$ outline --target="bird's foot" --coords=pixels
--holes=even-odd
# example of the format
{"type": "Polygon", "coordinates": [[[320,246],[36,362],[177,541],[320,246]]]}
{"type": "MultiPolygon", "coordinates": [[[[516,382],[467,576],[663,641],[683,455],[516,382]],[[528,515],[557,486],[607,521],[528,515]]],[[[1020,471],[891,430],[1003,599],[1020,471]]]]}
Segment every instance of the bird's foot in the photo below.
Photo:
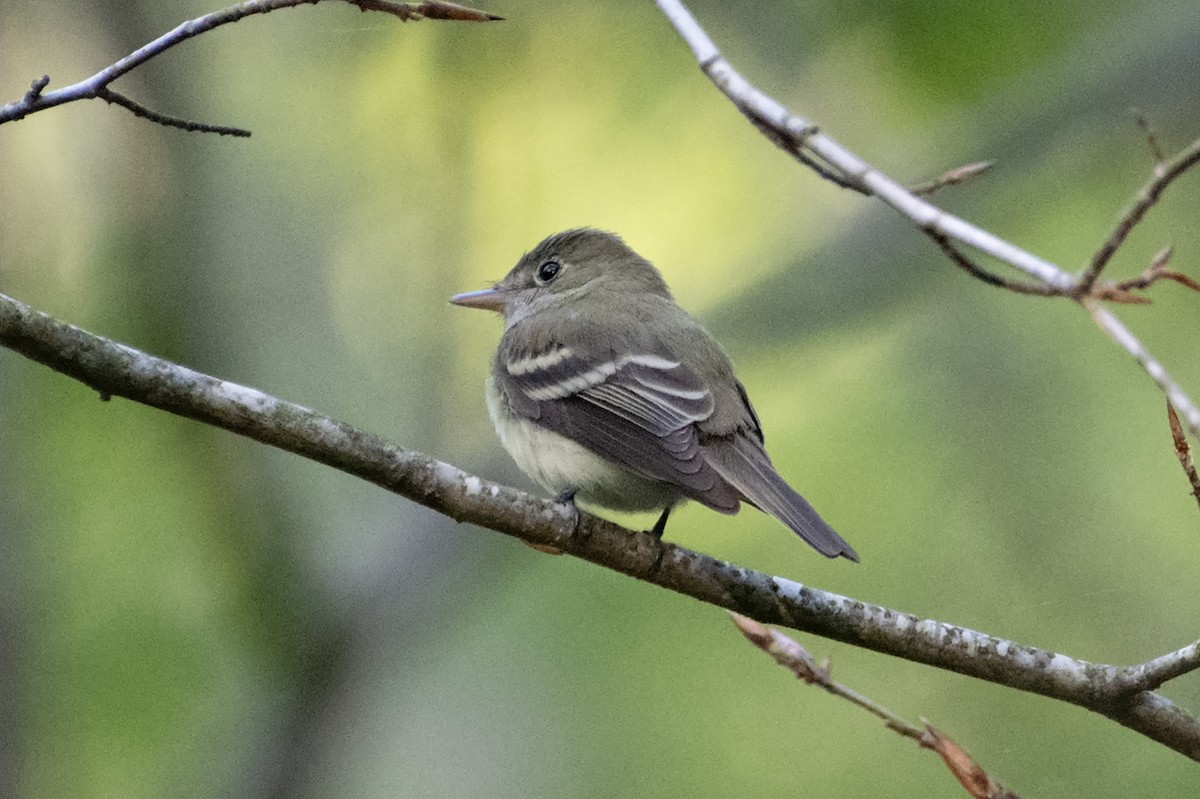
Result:
{"type": "Polygon", "coordinates": [[[560,493],[555,500],[559,503],[567,505],[574,517],[573,528],[573,533],[577,533],[579,528],[580,518],[580,512],[578,507],[575,502],[575,497],[579,489],[577,487],[567,489],[560,493]]]}
{"type": "Polygon", "coordinates": [[[665,530],[665,526],[672,507],[667,506],[662,513],[651,530],[645,531],[650,535],[661,540],[665,530]]]}

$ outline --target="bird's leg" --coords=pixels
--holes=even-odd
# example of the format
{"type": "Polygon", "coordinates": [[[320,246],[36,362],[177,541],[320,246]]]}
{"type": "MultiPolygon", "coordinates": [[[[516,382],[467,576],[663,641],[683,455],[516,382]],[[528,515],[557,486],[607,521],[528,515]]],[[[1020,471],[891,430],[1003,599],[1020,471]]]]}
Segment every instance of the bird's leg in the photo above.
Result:
{"type": "Polygon", "coordinates": [[[671,511],[671,506],[667,506],[653,527],[648,533],[656,538],[661,539],[664,532],[668,517],[671,511]]]}

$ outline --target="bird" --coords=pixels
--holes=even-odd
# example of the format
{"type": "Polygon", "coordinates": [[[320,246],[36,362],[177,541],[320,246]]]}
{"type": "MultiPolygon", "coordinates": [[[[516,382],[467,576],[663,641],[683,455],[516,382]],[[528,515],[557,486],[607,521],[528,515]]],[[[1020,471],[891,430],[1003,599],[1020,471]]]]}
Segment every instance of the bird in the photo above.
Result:
{"type": "Polygon", "coordinates": [[[525,254],[505,277],[491,287],[450,297],[453,305],[500,312],[505,326],[484,387],[488,413],[503,446],[526,476],[559,499],[620,511],[662,511],[650,534],[661,538],[671,511],[688,499],[725,514],[735,514],[744,502],[773,516],[824,556],[859,561],[859,555],[777,471],[765,451],[762,425],[726,353],[700,323],[676,303],[658,269],[613,233],[585,227],[550,235],[525,254]]]}

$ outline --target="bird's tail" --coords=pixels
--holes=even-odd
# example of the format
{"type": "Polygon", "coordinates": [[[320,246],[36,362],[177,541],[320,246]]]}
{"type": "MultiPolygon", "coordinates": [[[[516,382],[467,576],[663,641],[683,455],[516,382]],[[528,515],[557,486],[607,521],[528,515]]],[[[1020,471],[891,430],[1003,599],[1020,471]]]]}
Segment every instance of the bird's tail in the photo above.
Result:
{"type": "Polygon", "coordinates": [[[712,444],[704,448],[705,458],[724,480],[733,486],[753,505],[777,518],[820,553],[831,558],[842,556],[858,563],[859,557],[855,550],[830,527],[804,498],[789,486],[777,472],[765,452],[757,442],[736,434],[731,440],[712,444]]]}

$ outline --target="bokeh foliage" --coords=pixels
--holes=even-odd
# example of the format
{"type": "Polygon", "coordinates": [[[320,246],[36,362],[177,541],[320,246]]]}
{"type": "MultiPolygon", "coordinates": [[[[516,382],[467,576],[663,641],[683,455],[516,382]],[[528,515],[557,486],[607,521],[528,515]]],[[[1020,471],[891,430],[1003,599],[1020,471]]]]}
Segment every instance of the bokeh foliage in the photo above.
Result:
{"type": "MultiPolygon", "coordinates": [[[[49,111],[0,129],[0,289],[90,330],[330,413],[486,476],[526,486],[491,435],[479,390],[500,327],[493,318],[448,307],[446,296],[499,277],[544,234],[582,223],[615,230],[659,264],[676,293],[728,346],[757,404],[776,463],[864,555],[861,566],[823,562],[767,517],[682,510],[668,534],[686,546],[864,599],[1083,657],[1124,664],[1195,640],[1200,519],[1171,451],[1161,397],[1144,376],[1069,303],[1011,296],[966,278],[885,209],[821,182],[774,150],[708,85],[652,3],[491,3],[508,21],[494,25],[405,24],[331,3],[249,19],[187,43],[117,85],[164,112],[253,128],[248,142],[164,130],[97,102],[49,111]]],[[[842,703],[799,685],[745,644],[718,610],[446,520],[347,477],[186,420],[95,394],[9,352],[0,355],[0,794],[39,797],[203,795],[392,796],[961,796],[937,762],[842,703]]],[[[938,196],[945,206],[1069,268],[1082,264],[1151,166],[1127,107],[1143,108],[1168,146],[1200,135],[1200,10],[1191,2],[1022,2],[695,3],[701,21],[744,73],[892,175],[914,182],[971,160],[999,160],[987,179],[938,196]]],[[[1196,765],[1082,710],[819,640],[804,642],[833,657],[837,677],[911,718],[928,717],[1025,796],[1189,796],[1196,765]]],[[[58,86],[81,78],[212,4],[7,0],[0,14],[0,100],[16,99],[42,71],[58,86]]],[[[1168,284],[1123,315],[1193,394],[1200,393],[1199,300],[1168,284]]],[[[1170,191],[1112,270],[1134,275],[1165,241],[1177,244],[1177,267],[1200,275],[1199,179],[1192,175],[1170,191]]],[[[1200,710],[1200,679],[1192,675],[1165,690],[1186,707],[1200,710]]]]}

